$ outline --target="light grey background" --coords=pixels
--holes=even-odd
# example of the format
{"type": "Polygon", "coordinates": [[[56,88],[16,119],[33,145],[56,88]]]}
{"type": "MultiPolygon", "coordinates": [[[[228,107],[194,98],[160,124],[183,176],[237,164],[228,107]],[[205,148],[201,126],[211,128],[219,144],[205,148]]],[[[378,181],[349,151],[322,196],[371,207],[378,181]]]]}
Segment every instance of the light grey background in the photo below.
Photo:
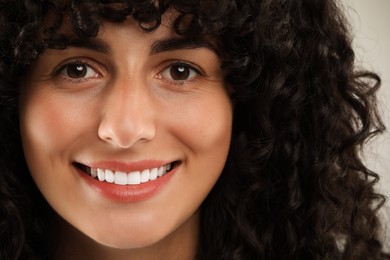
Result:
{"type": "Polygon", "coordinates": [[[378,94],[380,105],[380,110],[387,129],[385,133],[371,142],[365,152],[365,158],[367,163],[370,168],[379,173],[381,180],[377,188],[389,198],[385,206],[380,212],[382,219],[382,237],[384,241],[384,247],[387,252],[390,252],[390,156],[390,0],[340,0],[344,5],[354,31],[354,40],[353,44],[360,66],[376,71],[382,77],[382,86],[378,94]]]}
{"type": "Polygon", "coordinates": [[[365,68],[373,70],[381,76],[382,82],[382,86],[379,92],[380,108],[382,116],[387,128],[385,134],[371,141],[364,154],[368,164],[371,168],[379,173],[382,178],[378,188],[390,198],[390,101],[390,0],[342,0],[353,29],[355,39],[353,43],[359,65],[365,68]]]}

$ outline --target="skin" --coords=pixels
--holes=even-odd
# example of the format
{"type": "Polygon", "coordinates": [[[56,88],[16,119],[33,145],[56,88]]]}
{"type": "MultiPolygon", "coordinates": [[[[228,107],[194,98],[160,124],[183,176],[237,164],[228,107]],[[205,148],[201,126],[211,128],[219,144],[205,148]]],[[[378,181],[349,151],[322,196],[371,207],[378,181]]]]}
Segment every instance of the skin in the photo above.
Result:
{"type": "Polygon", "coordinates": [[[223,79],[218,56],[211,48],[200,46],[151,51],[156,41],[177,36],[172,31],[167,18],[155,32],[147,33],[140,30],[135,21],[130,19],[122,24],[104,23],[97,38],[108,48],[104,51],[83,47],[70,47],[64,50],[47,50],[40,57],[27,76],[22,87],[20,103],[20,120],[22,140],[26,159],[33,178],[43,195],[59,216],[57,231],[59,232],[55,259],[194,259],[197,246],[199,225],[199,207],[218,179],[226,161],[231,138],[232,106],[223,79]],[[83,163],[97,160],[113,160],[127,163],[149,160],[180,161],[180,165],[168,183],[156,194],[145,200],[130,203],[114,201],[98,194],[86,184],[72,163],[77,162],[83,163]],[[183,66],[190,75],[183,80],[172,79],[172,63],[183,62],[193,67],[183,66]],[[73,62],[83,66],[88,72],[82,77],[70,78],[75,66],[63,66],[73,62]]]}

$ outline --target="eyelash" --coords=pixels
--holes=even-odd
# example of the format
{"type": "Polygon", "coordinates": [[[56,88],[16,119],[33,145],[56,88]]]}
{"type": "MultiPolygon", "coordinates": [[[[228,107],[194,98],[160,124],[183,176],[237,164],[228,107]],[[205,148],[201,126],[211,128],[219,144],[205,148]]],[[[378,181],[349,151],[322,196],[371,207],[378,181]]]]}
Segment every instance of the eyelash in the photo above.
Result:
{"type": "Polygon", "coordinates": [[[99,78],[101,75],[100,70],[94,68],[97,66],[94,62],[77,59],[72,61],[71,61],[61,65],[54,70],[53,75],[55,77],[60,77],[63,79],[72,81],[79,82],[85,81],[92,78],[99,78]],[[69,71],[65,71],[71,67],[72,66],[81,66],[85,68],[83,69],[87,69],[86,74],[79,77],[73,77],[68,75],[69,71]],[[95,75],[93,76],[85,76],[89,74],[87,73],[92,73],[95,75]]]}
{"type": "MultiPolygon", "coordinates": [[[[175,87],[177,86],[181,86],[195,82],[198,78],[198,76],[204,76],[204,72],[196,66],[184,61],[171,61],[168,65],[163,68],[156,76],[156,78],[162,80],[166,83],[175,87]],[[174,79],[172,73],[174,73],[173,69],[177,69],[176,72],[184,73],[185,79],[174,79]]],[[[54,70],[53,76],[62,80],[66,80],[72,82],[78,83],[82,83],[90,79],[99,78],[102,74],[100,73],[101,69],[94,69],[98,66],[94,62],[81,59],[76,59],[61,65],[54,70]],[[69,70],[71,66],[81,66],[85,69],[87,69],[86,73],[87,74],[73,77],[69,75],[69,70]],[[89,72],[94,74],[91,76],[86,76],[89,72]]],[[[182,75],[175,75],[178,76],[184,76],[182,75]]]]}
{"type": "Polygon", "coordinates": [[[164,67],[161,71],[156,77],[160,79],[168,81],[168,83],[176,86],[177,85],[181,86],[195,81],[197,80],[198,76],[204,76],[204,75],[203,71],[194,65],[191,64],[187,62],[181,61],[173,61],[168,64],[168,66],[164,67]],[[185,73],[186,77],[185,79],[174,79],[172,76],[173,71],[170,71],[175,68],[178,70],[181,68],[187,70],[187,72],[183,71],[180,71],[180,73],[185,73]]]}

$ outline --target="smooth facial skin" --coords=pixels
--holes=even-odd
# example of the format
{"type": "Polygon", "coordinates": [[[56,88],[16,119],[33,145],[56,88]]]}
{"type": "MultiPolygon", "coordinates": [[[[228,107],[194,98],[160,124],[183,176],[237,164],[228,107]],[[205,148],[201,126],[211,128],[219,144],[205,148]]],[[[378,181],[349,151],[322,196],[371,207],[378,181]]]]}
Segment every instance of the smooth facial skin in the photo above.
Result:
{"type": "Polygon", "coordinates": [[[119,259],[131,256],[131,259],[192,259],[196,250],[199,222],[199,207],[218,179],[224,166],[230,145],[232,117],[232,106],[223,79],[218,56],[212,49],[204,46],[179,46],[166,48],[161,40],[177,37],[170,28],[169,22],[165,19],[159,29],[151,33],[142,32],[135,21],[130,19],[121,24],[104,23],[97,38],[104,48],[70,47],[64,50],[48,50],[42,54],[22,84],[20,107],[21,135],[27,162],[33,178],[46,199],[56,212],[64,219],[62,238],[59,246],[63,259],[119,259]],[[150,195],[138,197],[127,196],[110,197],[94,186],[98,181],[82,172],[76,164],[90,167],[103,164],[113,168],[139,168],[154,164],[164,164],[174,162],[174,167],[159,189],[150,195]]]}

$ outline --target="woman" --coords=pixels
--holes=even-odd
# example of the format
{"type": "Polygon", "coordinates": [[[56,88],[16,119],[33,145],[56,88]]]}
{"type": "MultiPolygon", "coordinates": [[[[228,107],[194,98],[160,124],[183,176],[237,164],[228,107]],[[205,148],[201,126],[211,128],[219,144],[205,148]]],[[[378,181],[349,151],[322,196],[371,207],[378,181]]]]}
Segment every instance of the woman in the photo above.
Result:
{"type": "Polygon", "coordinates": [[[385,129],[376,111],[375,94],[380,82],[376,74],[356,71],[349,32],[341,11],[334,1],[34,1],[2,1],[0,6],[1,76],[1,187],[1,259],[340,259],[379,259],[383,257],[378,212],[385,199],[373,189],[379,177],[362,164],[359,153],[366,140],[385,129]]]}

